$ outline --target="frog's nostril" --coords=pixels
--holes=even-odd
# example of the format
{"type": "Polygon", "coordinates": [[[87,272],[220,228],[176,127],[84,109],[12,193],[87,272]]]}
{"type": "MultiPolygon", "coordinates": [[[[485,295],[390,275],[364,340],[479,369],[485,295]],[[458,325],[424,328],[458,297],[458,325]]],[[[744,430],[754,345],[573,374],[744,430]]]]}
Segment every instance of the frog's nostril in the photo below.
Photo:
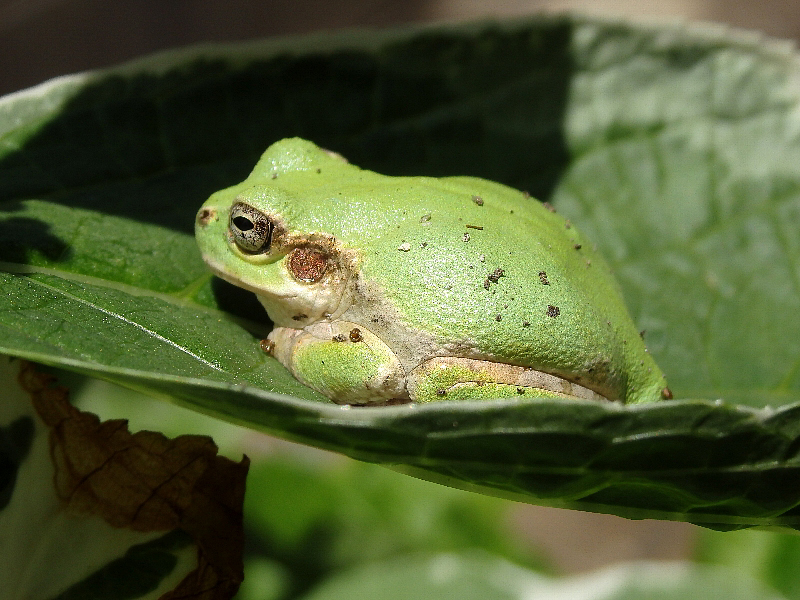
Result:
{"type": "Polygon", "coordinates": [[[207,208],[202,208],[197,215],[197,223],[202,226],[208,225],[212,221],[217,219],[217,213],[215,209],[207,208]]]}

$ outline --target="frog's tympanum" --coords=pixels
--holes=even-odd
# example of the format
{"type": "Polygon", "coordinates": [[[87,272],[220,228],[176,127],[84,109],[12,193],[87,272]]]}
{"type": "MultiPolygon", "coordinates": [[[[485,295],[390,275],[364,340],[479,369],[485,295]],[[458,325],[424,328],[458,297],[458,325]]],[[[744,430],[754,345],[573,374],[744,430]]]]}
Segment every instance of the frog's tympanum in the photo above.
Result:
{"type": "Polygon", "coordinates": [[[306,140],[282,139],[268,148],[247,180],[213,194],[197,214],[196,234],[204,259],[217,276],[255,293],[276,326],[262,345],[300,381],[339,403],[365,405],[520,397],[560,397],[642,403],[669,397],[663,375],[647,351],[631,319],[607,264],[572,224],[524,192],[474,177],[391,177],[364,170],[306,140]]]}

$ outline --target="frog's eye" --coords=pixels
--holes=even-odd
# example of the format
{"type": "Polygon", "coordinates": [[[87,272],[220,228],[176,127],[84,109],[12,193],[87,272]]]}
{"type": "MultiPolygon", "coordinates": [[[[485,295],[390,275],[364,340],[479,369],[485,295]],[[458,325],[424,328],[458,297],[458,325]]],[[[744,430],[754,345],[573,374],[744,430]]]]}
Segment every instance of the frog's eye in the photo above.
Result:
{"type": "Polygon", "coordinates": [[[269,252],[274,225],[266,215],[248,204],[235,203],[230,211],[229,230],[233,240],[240,249],[248,253],[269,252]]]}

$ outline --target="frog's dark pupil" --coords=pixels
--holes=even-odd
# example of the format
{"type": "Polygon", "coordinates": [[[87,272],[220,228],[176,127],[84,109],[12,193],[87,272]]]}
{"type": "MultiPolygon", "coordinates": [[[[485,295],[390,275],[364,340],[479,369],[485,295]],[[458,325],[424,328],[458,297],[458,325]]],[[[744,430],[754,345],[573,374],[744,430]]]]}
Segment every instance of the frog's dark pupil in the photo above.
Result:
{"type": "Polygon", "coordinates": [[[241,231],[248,231],[254,228],[254,223],[250,220],[242,216],[238,216],[233,219],[233,224],[241,231]]]}

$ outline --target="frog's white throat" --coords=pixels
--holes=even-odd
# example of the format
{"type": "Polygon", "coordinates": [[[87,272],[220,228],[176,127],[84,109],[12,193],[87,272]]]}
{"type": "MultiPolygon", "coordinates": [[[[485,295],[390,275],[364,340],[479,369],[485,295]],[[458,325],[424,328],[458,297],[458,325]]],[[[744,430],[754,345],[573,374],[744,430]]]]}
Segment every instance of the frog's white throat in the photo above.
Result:
{"type": "Polygon", "coordinates": [[[257,298],[267,312],[268,316],[276,326],[300,329],[320,321],[337,319],[349,309],[353,300],[351,269],[333,269],[321,281],[314,283],[293,281],[287,273],[282,279],[282,284],[278,289],[268,290],[243,278],[232,275],[215,263],[213,259],[204,256],[204,260],[215,275],[236,286],[255,293],[257,298]]]}
{"type": "Polygon", "coordinates": [[[322,321],[334,321],[340,319],[352,306],[354,299],[354,287],[356,279],[352,268],[330,268],[322,280],[312,283],[293,280],[287,274],[280,289],[275,290],[253,289],[260,303],[264,306],[270,318],[277,327],[286,327],[301,329],[322,321]]]}
{"type": "Polygon", "coordinates": [[[277,294],[256,292],[257,298],[266,310],[271,321],[278,327],[286,327],[300,329],[318,322],[338,319],[350,307],[350,296],[345,289],[338,288],[325,288],[313,290],[300,288],[296,293],[277,294]]]}

